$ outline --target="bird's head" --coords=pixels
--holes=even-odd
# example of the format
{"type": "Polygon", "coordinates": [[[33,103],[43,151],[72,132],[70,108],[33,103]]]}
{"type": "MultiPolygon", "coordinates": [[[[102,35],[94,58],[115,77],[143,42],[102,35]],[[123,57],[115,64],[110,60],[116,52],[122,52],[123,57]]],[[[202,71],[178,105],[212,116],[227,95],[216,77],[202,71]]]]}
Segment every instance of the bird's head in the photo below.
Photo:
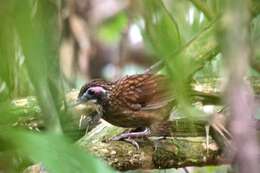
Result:
{"type": "Polygon", "coordinates": [[[109,93],[111,86],[112,83],[102,80],[94,80],[89,83],[85,84],[81,89],[79,93],[77,102],[80,103],[85,103],[90,101],[95,103],[100,104],[104,103],[108,98],[109,93]]]}

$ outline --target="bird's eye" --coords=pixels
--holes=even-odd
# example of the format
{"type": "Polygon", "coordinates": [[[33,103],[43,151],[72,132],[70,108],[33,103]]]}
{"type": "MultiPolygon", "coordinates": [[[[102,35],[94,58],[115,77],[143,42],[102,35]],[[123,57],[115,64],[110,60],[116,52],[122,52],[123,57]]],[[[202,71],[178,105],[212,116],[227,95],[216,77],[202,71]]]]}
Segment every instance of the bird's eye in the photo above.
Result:
{"type": "Polygon", "coordinates": [[[92,96],[93,95],[96,93],[92,90],[90,88],[87,92],[87,94],[92,96]]]}

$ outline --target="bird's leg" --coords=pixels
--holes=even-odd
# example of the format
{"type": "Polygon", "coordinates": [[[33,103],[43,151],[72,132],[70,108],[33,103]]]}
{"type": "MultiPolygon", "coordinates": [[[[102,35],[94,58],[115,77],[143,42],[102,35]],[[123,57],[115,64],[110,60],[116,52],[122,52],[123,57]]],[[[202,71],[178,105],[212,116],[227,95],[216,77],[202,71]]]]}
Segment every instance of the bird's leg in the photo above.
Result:
{"type": "Polygon", "coordinates": [[[130,138],[125,138],[127,139],[122,139],[127,142],[128,142],[136,147],[137,151],[138,150],[140,149],[139,145],[135,140],[130,138]]]}
{"type": "Polygon", "coordinates": [[[129,138],[135,138],[146,137],[150,135],[151,133],[149,128],[145,128],[144,131],[134,132],[127,132],[119,135],[112,138],[112,140],[116,141],[129,138]]]}
{"type": "Polygon", "coordinates": [[[139,147],[138,143],[133,139],[135,138],[146,137],[150,135],[151,133],[150,129],[149,128],[145,128],[143,131],[131,132],[127,132],[119,135],[112,138],[112,142],[113,141],[123,140],[128,142],[132,144],[138,149],[139,149],[139,147]]]}

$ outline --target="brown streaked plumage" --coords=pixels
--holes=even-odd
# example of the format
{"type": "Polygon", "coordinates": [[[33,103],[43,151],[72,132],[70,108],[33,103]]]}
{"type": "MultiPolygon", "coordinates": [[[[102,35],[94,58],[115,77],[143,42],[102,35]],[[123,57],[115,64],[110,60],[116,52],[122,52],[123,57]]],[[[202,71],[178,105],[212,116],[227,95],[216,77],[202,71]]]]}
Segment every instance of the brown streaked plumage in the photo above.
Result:
{"type": "MultiPolygon", "coordinates": [[[[174,96],[171,90],[170,81],[166,76],[147,73],[141,74],[127,76],[114,82],[102,80],[94,80],[81,88],[78,98],[80,102],[85,102],[93,100],[102,107],[102,118],[114,125],[122,127],[133,128],[145,128],[145,131],[131,132],[125,133],[115,137],[114,140],[124,139],[132,143],[138,147],[137,143],[128,137],[138,137],[150,135],[150,134],[162,136],[170,135],[170,130],[167,121],[174,103],[174,96]]],[[[220,135],[226,137],[222,133],[223,129],[219,129],[213,122],[211,125],[220,135]]],[[[207,95],[196,92],[195,95],[207,98],[207,95]]]]}
{"type": "Polygon", "coordinates": [[[94,100],[103,107],[103,113],[102,118],[114,125],[122,127],[135,128],[146,127],[150,128],[152,132],[159,133],[155,131],[162,129],[169,116],[171,111],[174,98],[171,92],[170,87],[170,83],[167,77],[163,75],[147,74],[140,74],[136,75],[127,76],[114,82],[110,82],[103,80],[94,80],[87,84],[82,87],[78,96],[80,100],[94,100]]]}

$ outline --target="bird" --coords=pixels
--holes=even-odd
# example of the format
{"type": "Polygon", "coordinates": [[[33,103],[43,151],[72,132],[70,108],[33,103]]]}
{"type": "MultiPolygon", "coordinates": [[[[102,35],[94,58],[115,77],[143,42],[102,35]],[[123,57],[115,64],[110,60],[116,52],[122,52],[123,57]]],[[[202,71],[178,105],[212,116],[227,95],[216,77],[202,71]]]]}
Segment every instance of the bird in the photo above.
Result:
{"type": "MultiPolygon", "coordinates": [[[[93,102],[101,107],[101,116],[99,116],[111,124],[117,126],[127,128],[132,128],[133,130],[127,132],[113,137],[112,140],[124,140],[131,143],[139,149],[138,143],[133,139],[140,137],[158,136],[162,137],[171,136],[171,124],[168,120],[171,115],[172,110],[176,103],[176,99],[173,92],[173,88],[171,80],[167,75],[150,73],[148,72],[142,74],[128,75],[112,82],[107,80],[97,79],[91,81],[82,86],[78,95],[77,104],[84,104],[89,102],[93,102]]],[[[202,98],[202,102],[206,100],[215,103],[219,102],[219,98],[215,96],[208,96],[207,94],[196,92],[192,92],[193,96],[198,96],[202,98]]],[[[223,132],[227,130],[220,128],[214,123],[209,123],[212,128],[226,140],[226,136],[223,132]]]]}
{"type": "Polygon", "coordinates": [[[159,74],[145,73],[143,74],[128,75],[113,82],[99,79],[95,79],[81,87],[78,97],[78,102],[81,103],[93,102],[101,106],[102,110],[102,118],[113,125],[128,128],[133,128],[134,130],[114,137],[113,140],[129,140],[130,138],[145,137],[154,134],[166,136],[169,132],[167,126],[167,122],[174,104],[175,98],[171,88],[171,80],[165,75],[159,74]]]}

